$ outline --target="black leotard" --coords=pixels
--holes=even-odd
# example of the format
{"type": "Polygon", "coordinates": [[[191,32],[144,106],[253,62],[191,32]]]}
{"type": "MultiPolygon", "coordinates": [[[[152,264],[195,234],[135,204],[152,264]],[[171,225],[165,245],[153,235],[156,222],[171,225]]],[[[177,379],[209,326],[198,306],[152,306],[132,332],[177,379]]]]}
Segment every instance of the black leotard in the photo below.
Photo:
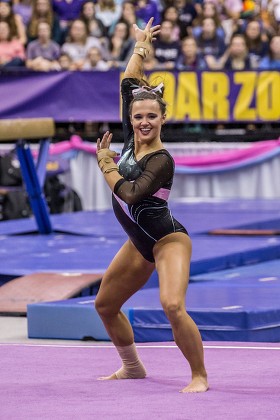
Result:
{"type": "Polygon", "coordinates": [[[180,232],[187,234],[186,230],[172,215],[168,207],[167,201],[170,193],[174,174],[174,160],[165,148],[148,154],[138,161],[137,161],[134,154],[134,140],[133,131],[129,115],[129,105],[132,99],[132,91],[139,82],[135,79],[124,79],[121,86],[121,90],[123,102],[123,117],[124,145],[119,163],[119,173],[125,178],[118,181],[115,186],[113,196],[113,209],[118,220],[128,235],[130,239],[144,258],[154,263],[153,248],[156,242],[163,237],[171,233],[180,232]]]}

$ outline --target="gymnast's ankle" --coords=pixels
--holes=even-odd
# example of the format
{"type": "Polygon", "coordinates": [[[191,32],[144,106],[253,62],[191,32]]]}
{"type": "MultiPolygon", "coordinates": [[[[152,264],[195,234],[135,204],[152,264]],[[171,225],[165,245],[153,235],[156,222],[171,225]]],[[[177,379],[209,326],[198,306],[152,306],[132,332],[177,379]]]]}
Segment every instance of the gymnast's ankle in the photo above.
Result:
{"type": "Polygon", "coordinates": [[[117,379],[141,379],[146,377],[146,372],[145,368],[138,355],[135,343],[128,346],[115,346],[122,360],[123,364],[121,368],[115,373],[117,379]]]}

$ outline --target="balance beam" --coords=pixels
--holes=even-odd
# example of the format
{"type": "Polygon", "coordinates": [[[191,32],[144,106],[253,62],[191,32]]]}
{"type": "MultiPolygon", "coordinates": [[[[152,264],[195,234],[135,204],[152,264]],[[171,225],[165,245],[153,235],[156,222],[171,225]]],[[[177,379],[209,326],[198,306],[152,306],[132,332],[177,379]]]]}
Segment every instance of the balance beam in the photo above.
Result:
{"type": "Polygon", "coordinates": [[[28,118],[26,119],[4,119],[0,120],[0,142],[16,140],[16,149],[21,168],[22,177],[28,194],[32,210],[37,223],[39,232],[45,234],[50,233],[53,231],[49,215],[49,210],[44,195],[43,188],[46,171],[46,166],[50,141],[55,132],[55,126],[53,118],[28,118]],[[29,145],[26,143],[32,139],[36,139],[40,140],[40,145],[38,158],[35,166],[29,145]]]}
{"type": "Polygon", "coordinates": [[[48,138],[53,136],[55,132],[55,126],[53,118],[27,118],[25,119],[0,119],[0,141],[3,142],[12,140],[27,139],[39,139],[48,138]]]}

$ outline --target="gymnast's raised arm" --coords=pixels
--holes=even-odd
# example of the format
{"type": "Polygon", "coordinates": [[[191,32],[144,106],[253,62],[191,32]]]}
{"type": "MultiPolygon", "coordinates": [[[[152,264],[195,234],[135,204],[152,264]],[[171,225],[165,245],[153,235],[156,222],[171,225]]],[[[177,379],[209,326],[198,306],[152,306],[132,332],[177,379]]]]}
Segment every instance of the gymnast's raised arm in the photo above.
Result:
{"type": "Polygon", "coordinates": [[[153,18],[151,18],[143,31],[135,24],[134,25],[136,43],[133,54],[127,64],[124,74],[124,78],[121,83],[122,105],[122,121],[124,144],[123,151],[125,151],[127,147],[129,147],[133,132],[130,120],[129,110],[131,102],[133,98],[133,90],[134,90],[141,85],[147,85],[147,83],[144,79],[143,62],[144,58],[150,53],[152,41],[159,32],[160,30],[160,25],[152,26],[153,18]]]}
{"type": "MultiPolygon", "coordinates": [[[[129,109],[129,105],[133,96],[132,91],[140,85],[143,78],[143,60],[149,53],[151,47],[151,43],[154,38],[160,31],[160,25],[152,26],[153,18],[151,18],[143,31],[134,23],[135,35],[136,41],[134,51],[127,65],[122,83],[123,109],[123,126],[125,147],[131,137],[132,140],[133,130],[130,122],[129,109]],[[129,86],[125,86],[127,82],[129,86]]],[[[101,140],[97,139],[97,157],[99,166],[103,173],[106,181],[112,191],[119,180],[123,178],[118,172],[118,168],[113,159],[117,154],[109,149],[112,137],[112,133],[106,132],[101,140]]]]}

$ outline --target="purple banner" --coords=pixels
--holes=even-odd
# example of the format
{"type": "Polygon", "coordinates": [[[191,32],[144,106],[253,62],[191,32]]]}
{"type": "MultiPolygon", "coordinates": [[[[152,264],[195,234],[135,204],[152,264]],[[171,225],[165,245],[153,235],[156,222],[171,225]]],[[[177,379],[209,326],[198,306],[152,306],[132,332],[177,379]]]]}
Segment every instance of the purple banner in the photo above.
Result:
{"type": "Polygon", "coordinates": [[[52,117],[56,122],[69,121],[120,121],[119,108],[119,83],[120,75],[118,71],[107,72],[52,72],[48,73],[34,72],[25,72],[14,74],[4,74],[0,75],[0,118],[25,118],[52,117]]]}
{"type": "MultiPolygon", "coordinates": [[[[149,82],[159,84],[162,80],[165,85],[165,98],[168,104],[168,121],[173,122],[236,122],[280,122],[280,71],[213,72],[209,71],[197,72],[168,72],[154,71],[149,74],[149,82]]],[[[51,117],[58,122],[67,121],[120,122],[120,99],[119,90],[121,74],[117,69],[106,72],[57,72],[43,73],[26,71],[14,73],[0,73],[0,118],[24,118],[51,117]]]]}

